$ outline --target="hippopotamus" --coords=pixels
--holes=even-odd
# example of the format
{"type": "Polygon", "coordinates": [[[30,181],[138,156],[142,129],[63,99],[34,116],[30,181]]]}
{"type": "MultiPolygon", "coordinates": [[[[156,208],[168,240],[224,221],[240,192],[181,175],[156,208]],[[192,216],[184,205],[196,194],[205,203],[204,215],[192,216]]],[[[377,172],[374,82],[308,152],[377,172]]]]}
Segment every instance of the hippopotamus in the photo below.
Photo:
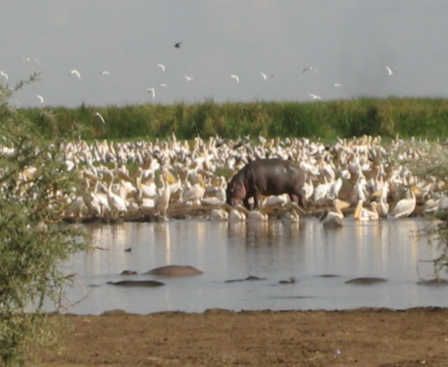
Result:
{"type": "Polygon", "coordinates": [[[253,196],[255,209],[259,207],[259,203],[262,195],[275,195],[288,194],[292,201],[303,207],[303,187],[306,178],[305,173],[298,163],[292,161],[279,159],[258,159],[248,163],[232,177],[228,184],[226,192],[226,200],[228,204],[233,206],[242,201],[245,207],[249,209],[249,199],[253,196]]]}

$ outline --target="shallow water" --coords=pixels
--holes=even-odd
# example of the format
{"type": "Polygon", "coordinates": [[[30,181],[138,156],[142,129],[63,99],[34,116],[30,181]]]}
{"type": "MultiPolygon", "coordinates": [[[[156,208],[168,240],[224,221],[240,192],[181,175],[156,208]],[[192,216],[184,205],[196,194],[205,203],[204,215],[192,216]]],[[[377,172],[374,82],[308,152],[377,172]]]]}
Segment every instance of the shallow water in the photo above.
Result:
{"type": "Polygon", "coordinates": [[[166,223],[127,223],[115,225],[89,225],[94,245],[104,249],[76,254],[64,267],[65,271],[78,273],[74,286],[67,290],[68,302],[75,303],[68,312],[96,314],[112,309],[122,309],[129,312],[142,313],[177,310],[193,312],[200,312],[210,308],[222,308],[236,310],[274,309],[343,309],[359,307],[373,307],[406,308],[420,306],[448,306],[447,287],[418,285],[419,276],[428,278],[432,276],[432,265],[418,260],[428,260],[437,255],[437,249],[427,244],[427,239],[418,236],[418,232],[429,223],[422,220],[408,219],[360,225],[348,219],[343,229],[325,230],[317,219],[304,219],[300,225],[273,221],[266,225],[236,225],[194,220],[171,221],[166,223]],[[192,265],[204,271],[203,275],[181,278],[166,278],[146,275],[120,276],[122,270],[134,270],[141,273],[166,264],[192,265]],[[152,279],[164,282],[165,286],[154,288],[125,288],[105,283],[123,279],[152,279]],[[344,283],[354,277],[384,277],[388,280],[368,286],[344,283]],[[244,279],[250,275],[266,279],[257,281],[225,282],[232,279],[244,279]],[[291,284],[278,284],[283,280],[288,280],[292,277],[296,280],[291,284]],[[124,250],[131,247],[130,253],[124,250]]]}

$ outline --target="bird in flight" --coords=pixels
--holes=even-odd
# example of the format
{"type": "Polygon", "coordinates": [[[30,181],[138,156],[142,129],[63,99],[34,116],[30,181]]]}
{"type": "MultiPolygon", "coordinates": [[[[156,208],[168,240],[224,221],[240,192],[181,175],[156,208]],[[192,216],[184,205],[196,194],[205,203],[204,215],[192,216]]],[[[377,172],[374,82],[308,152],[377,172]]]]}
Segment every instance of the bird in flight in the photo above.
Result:
{"type": "Polygon", "coordinates": [[[1,70],[0,71],[0,76],[3,77],[7,82],[9,78],[9,77],[7,73],[5,71],[1,70]]]}
{"type": "Polygon", "coordinates": [[[390,66],[386,65],[385,67],[387,75],[388,76],[392,76],[394,73],[390,66]]]}
{"type": "Polygon", "coordinates": [[[38,94],[37,93],[36,97],[42,105],[43,104],[45,103],[45,100],[43,96],[38,94]]]}
{"type": "Polygon", "coordinates": [[[316,71],[316,69],[311,65],[306,65],[302,70],[302,74],[307,72],[316,71]]]}
{"type": "Polygon", "coordinates": [[[81,75],[79,71],[76,69],[72,69],[71,71],[70,69],[70,74],[71,76],[75,76],[76,78],[81,79],[81,75]]]}
{"type": "Polygon", "coordinates": [[[160,83],[159,86],[164,88],[168,87],[167,83],[160,83]]]}
{"type": "Polygon", "coordinates": [[[100,72],[100,75],[103,76],[108,76],[110,75],[110,71],[106,70],[104,70],[100,72]]]}
{"type": "Polygon", "coordinates": [[[309,93],[309,96],[314,100],[320,100],[322,99],[321,96],[311,93],[309,93]]]}
{"type": "Polygon", "coordinates": [[[334,84],[333,82],[333,87],[338,88],[342,87],[344,85],[342,83],[336,82],[334,84]]]}
{"type": "Polygon", "coordinates": [[[240,80],[239,76],[236,74],[230,74],[230,78],[234,79],[237,84],[239,84],[240,80]]]}
{"type": "Polygon", "coordinates": [[[260,74],[263,79],[263,80],[267,80],[268,78],[267,74],[263,72],[260,72],[260,74]]]}
{"type": "Polygon", "coordinates": [[[195,78],[191,75],[185,74],[184,77],[187,82],[190,82],[195,78]]]}
{"type": "Polygon", "coordinates": [[[158,63],[160,64],[156,64],[158,65],[156,66],[160,68],[162,72],[165,72],[166,70],[166,66],[164,64],[158,63]]]}
{"type": "Polygon", "coordinates": [[[105,120],[101,113],[100,112],[96,112],[95,115],[95,116],[99,118],[102,123],[105,124],[105,120]]]}
{"type": "Polygon", "coordinates": [[[183,42],[184,41],[177,41],[176,43],[175,41],[174,47],[179,49],[181,46],[183,42]]]}
{"type": "Polygon", "coordinates": [[[154,87],[150,88],[148,88],[147,87],[146,92],[151,94],[152,95],[152,99],[155,99],[156,93],[156,92],[154,87]]]}

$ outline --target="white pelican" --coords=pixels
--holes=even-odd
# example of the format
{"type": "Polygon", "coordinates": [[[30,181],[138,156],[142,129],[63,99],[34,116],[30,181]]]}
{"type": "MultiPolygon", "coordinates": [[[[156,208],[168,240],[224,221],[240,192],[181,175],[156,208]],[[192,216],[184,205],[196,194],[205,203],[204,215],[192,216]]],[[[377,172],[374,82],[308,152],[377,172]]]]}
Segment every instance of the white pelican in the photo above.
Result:
{"type": "Polygon", "coordinates": [[[230,74],[230,78],[235,80],[235,81],[238,85],[240,81],[239,75],[235,74],[230,74]]]}
{"type": "Polygon", "coordinates": [[[100,112],[96,112],[95,115],[95,116],[99,118],[103,124],[105,124],[105,120],[101,113],[100,112]]]}
{"type": "Polygon", "coordinates": [[[391,211],[390,214],[393,218],[397,219],[403,217],[407,217],[413,213],[415,209],[416,205],[416,199],[414,191],[415,189],[413,186],[410,190],[410,197],[399,200],[391,211]]]}
{"type": "Polygon", "coordinates": [[[329,228],[335,228],[343,226],[343,222],[344,216],[341,209],[348,208],[349,204],[345,202],[338,199],[334,199],[333,202],[333,210],[329,210],[324,213],[320,219],[324,227],[329,228]]]}
{"type": "Polygon", "coordinates": [[[43,96],[38,94],[37,93],[36,97],[42,105],[43,104],[45,103],[45,100],[43,96]]]}
{"type": "Polygon", "coordinates": [[[127,206],[126,201],[122,196],[117,194],[112,191],[113,179],[112,179],[108,187],[107,192],[107,196],[110,207],[114,210],[119,214],[126,213],[127,211],[127,206]]]}
{"type": "Polygon", "coordinates": [[[246,220],[246,215],[244,209],[243,211],[241,206],[237,206],[235,207],[230,207],[230,209],[228,219],[229,223],[234,223],[245,222],[246,220]]]}
{"type": "Polygon", "coordinates": [[[394,73],[390,66],[386,65],[385,64],[385,68],[386,70],[387,76],[392,76],[394,73]]]}
{"type": "Polygon", "coordinates": [[[193,81],[194,77],[191,75],[185,74],[184,77],[187,82],[189,82],[193,81]]]}
{"type": "Polygon", "coordinates": [[[314,100],[322,100],[322,97],[318,95],[311,93],[307,94],[314,100]]]}
{"type": "Polygon", "coordinates": [[[156,66],[160,68],[162,72],[165,72],[166,70],[166,66],[164,64],[158,63],[160,64],[156,64],[158,65],[156,66]]]}
{"type": "Polygon", "coordinates": [[[81,75],[79,71],[76,69],[72,69],[71,71],[70,69],[70,74],[71,76],[75,76],[76,78],[81,79],[81,75]]]}
{"type": "Polygon", "coordinates": [[[7,73],[5,71],[1,70],[0,71],[0,76],[3,77],[7,82],[9,78],[9,77],[7,73]]]}
{"type": "Polygon", "coordinates": [[[164,174],[160,174],[160,178],[162,186],[160,190],[159,196],[157,200],[157,204],[156,205],[159,212],[163,219],[166,220],[167,218],[167,211],[169,207],[170,196],[171,194],[170,189],[168,185],[165,180],[164,174]]]}
{"type": "Polygon", "coordinates": [[[229,216],[229,215],[226,210],[222,209],[213,209],[210,213],[209,218],[210,220],[215,221],[227,221],[229,216]]]}
{"type": "Polygon", "coordinates": [[[146,92],[151,94],[153,100],[154,98],[155,100],[156,95],[156,91],[154,87],[150,87],[152,88],[148,88],[147,87],[146,92]]]}
{"type": "Polygon", "coordinates": [[[375,221],[379,219],[379,215],[377,209],[377,205],[379,205],[375,202],[372,202],[371,205],[372,210],[367,209],[363,207],[363,200],[359,200],[357,206],[353,215],[354,219],[362,222],[371,221],[375,221]]]}

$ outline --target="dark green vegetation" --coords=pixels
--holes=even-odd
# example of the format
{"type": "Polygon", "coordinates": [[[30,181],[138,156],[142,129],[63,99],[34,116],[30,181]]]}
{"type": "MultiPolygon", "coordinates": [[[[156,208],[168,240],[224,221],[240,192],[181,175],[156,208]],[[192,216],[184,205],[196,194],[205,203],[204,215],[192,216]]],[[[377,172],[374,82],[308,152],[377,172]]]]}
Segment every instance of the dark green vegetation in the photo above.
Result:
{"type": "MultiPolygon", "coordinates": [[[[48,144],[38,129],[19,111],[15,111],[8,106],[7,102],[11,92],[0,85],[0,283],[0,365],[9,366],[20,366],[24,364],[24,357],[27,344],[48,340],[51,336],[51,330],[44,327],[46,318],[43,309],[45,304],[52,304],[56,309],[61,303],[63,287],[71,278],[60,271],[59,264],[71,254],[83,247],[83,237],[76,228],[60,224],[58,220],[68,204],[61,199],[62,195],[75,191],[76,179],[73,175],[66,172],[59,147],[60,137],[53,140],[53,144],[48,144]]],[[[22,82],[17,89],[22,87],[22,82]]]]}
{"type": "Polygon", "coordinates": [[[43,109],[26,109],[22,111],[48,138],[73,128],[80,128],[82,137],[87,139],[98,138],[122,139],[137,138],[163,138],[175,133],[178,138],[187,139],[197,136],[207,137],[217,135],[227,138],[235,138],[243,135],[275,137],[301,136],[328,139],[357,136],[366,134],[394,137],[397,133],[402,137],[416,136],[429,138],[448,137],[448,99],[424,99],[402,98],[376,99],[362,98],[354,100],[306,103],[290,102],[273,102],[229,103],[219,104],[211,101],[195,104],[183,104],[165,105],[151,104],[119,107],[111,106],[98,108],[84,105],[78,108],[51,107],[43,109]],[[94,114],[99,111],[105,119],[105,124],[94,114]]]}

